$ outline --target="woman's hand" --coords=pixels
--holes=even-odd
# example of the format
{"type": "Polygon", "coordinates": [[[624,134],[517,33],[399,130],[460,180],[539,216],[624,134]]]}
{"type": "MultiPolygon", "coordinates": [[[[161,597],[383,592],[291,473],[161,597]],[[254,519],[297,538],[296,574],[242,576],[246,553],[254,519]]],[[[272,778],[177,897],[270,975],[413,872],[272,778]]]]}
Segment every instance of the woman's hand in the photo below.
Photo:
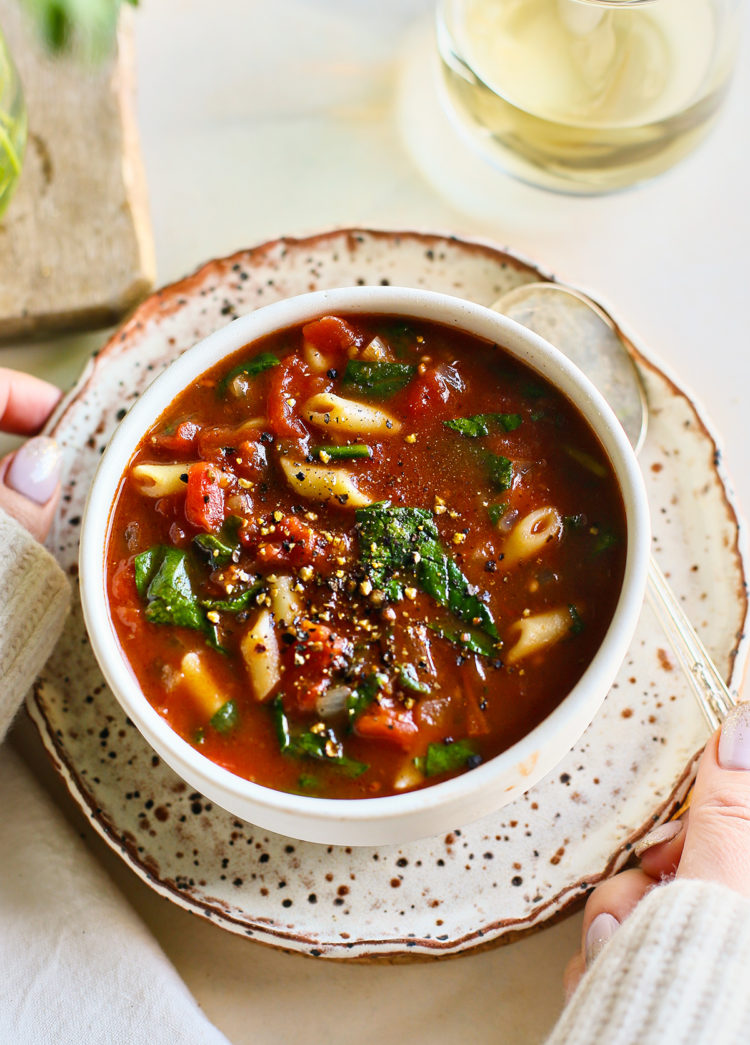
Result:
{"type": "Polygon", "coordinates": [[[565,976],[566,994],[572,994],[585,971],[628,915],[647,892],[666,879],[689,878],[718,882],[750,898],[750,705],[750,701],[734,708],[719,731],[710,739],[701,758],[689,810],[684,819],[660,825],[640,842],[635,851],[640,858],[640,868],[626,871],[599,885],[591,895],[585,908],[581,950],[569,963],[565,976]]]}
{"type": "MultiPolygon", "coordinates": [[[[59,496],[59,479],[61,464],[61,453],[55,441],[41,436],[29,440],[15,452],[0,460],[0,507],[19,522],[38,540],[43,540],[50,527],[59,496]]],[[[54,386],[33,376],[0,367],[0,431],[16,434],[34,435],[41,429],[60,400],[61,392],[54,386]]]]}

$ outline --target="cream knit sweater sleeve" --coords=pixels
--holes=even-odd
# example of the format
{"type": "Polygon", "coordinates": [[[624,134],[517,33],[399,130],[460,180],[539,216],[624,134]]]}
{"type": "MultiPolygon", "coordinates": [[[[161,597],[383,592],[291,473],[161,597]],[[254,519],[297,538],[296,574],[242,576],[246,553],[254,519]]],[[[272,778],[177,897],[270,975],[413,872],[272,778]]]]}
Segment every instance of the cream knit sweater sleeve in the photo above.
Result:
{"type": "Polygon", "coordinates": [[[718,884],[682,879],[653,889],[619,928],[585,976],[545,1045],[746,1045],[750,1040],[750,900],[718,884]]]}
{"type": "Polygon", "coordinates": [[[3,738],[17,709],[51,652],[61,632],[70,601],[70,587],[62,570],[52,557],[25,529],[6,513],[0,511],[0,743],[3,738]]]}

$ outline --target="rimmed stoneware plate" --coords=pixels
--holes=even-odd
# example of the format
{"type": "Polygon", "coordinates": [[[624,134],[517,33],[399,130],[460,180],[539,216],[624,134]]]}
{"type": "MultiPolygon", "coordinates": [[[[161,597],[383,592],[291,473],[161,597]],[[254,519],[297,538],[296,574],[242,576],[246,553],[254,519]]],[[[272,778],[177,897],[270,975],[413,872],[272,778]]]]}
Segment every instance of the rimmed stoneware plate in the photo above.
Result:
{"type": "MultiPolygon", "coordinates": [[[[683,801],[706,730],[703,719],[652,616],[645,608],[625,665],[592,726],[558,768],[522,799],[493,816],[444,836],[400,847],[348,849],[307,844],[255,829],[194,794],[149,748],[106,687],[90,649],[78,607],[28,705],[49,754],[72,795],[102,836],[149,885],[175,902],[235,932],[278,947],[327,958],[360,959],[444,956],[498,943],[539,927],[578,903],[592,884],[623,864],[635,840],[683,801]]],[[[151,296],[98,354],[55,419],[54,433],[66,451],[63,503],[48,545],[75,582],[80,518],[92,474],[106,442],[133,400],[172,359],[210,332],[265,303],[305,291],[361,283],[425,287],[488,304],[517,284],[551,277],[522,260],[492,246],[425,234],[344,230],[299,240],[283,239],[207,264],[192,276],[151,296]]],[[[641,457],[653,513],[654,551],[724,674],[739,673],[745,650],[739,646],[747,609],[737,521],[714,439],[692,400],[641,351],[633,348],[650,398],[651,425],[641,457]]]]}

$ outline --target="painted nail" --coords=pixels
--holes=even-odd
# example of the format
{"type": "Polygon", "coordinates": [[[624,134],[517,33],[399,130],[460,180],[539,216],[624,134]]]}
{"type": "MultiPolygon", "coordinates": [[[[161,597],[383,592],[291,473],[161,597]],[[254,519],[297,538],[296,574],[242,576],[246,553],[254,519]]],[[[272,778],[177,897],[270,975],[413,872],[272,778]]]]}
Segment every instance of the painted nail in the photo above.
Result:
{"type": "Polygon", "coordinates": [[[589,968],[619,927],[620,923],[614,916],[603,911],[593,919],[587,931],[585,943],[585,955],[586,967],[589,968]]]}
{"type": "Polygon", "coordinates": [[[718,761],[720,766],[725,769],[736,770],[750,770],[750,703],[744,702],[739,704],[730,711],[722,725],[718,747],[718,761]]]}
{"type": "Polygon", "coordinates": [[[29,440],[17,451],[12,460],[5,477],[6,485],[38,504],[45,504],[54,492],[60,477],[62,458],[62,453],[55,440],[44,436],[40,436],[29,440]]]}
{"type": "Polygon", "coordinates": [[[683,825],[681,820],[677,820],[668,822],[658,826],[638,841],[634,847],[634,853],[638,858],[649,849],[666,842],[670,841],[678,836],[682,832],[683,825]]]}

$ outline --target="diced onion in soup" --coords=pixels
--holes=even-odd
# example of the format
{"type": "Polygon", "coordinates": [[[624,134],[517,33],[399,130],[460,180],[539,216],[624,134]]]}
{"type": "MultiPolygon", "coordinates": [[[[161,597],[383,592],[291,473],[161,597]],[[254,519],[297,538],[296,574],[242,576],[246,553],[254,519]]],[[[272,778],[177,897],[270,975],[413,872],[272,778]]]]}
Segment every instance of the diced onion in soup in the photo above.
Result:
{"type": "Polygon", "coordinates": [[[281,678],[281,667],[279,647],[271,613],[264,609],[259,615],[254,623],[245,633],[240,644],[241,652],[248,671],[256,700],[263,701],[267,699],[281,678]]]}
{"type": "Polygon", "coordinates": [[[316,699],[316,710],[318,715],[323,718],[331,717],[345,710],[347,705],[347,701],[352,692],[350,687],[343,685],[331,686],[320,696],[316,699]]]}
{"type": "Polygon", "coordinates": [[[394,359],[391,349],[382,338],[376,335],[360,353],[360,358],[367,361],[382,362],[390,362],[394,359]]]}
{"type": "Polygon", "coordinates": [[[397,791],[403,791],[418,786],[424,782],[424,776],[414,763],[413,759],[410,758],[402,765],[397,773],[393,782],[393,788],[397,791]]]}
{"type": "Polygon", "coordinates": [[[337,432],[354,435],[373,436],[384,438],[395,436],[400,432],[403,423],[383,409],[329,393],[318,393],[306,401],[303,410],[304,415],[310,423],[330,433],[337,432]]]}

